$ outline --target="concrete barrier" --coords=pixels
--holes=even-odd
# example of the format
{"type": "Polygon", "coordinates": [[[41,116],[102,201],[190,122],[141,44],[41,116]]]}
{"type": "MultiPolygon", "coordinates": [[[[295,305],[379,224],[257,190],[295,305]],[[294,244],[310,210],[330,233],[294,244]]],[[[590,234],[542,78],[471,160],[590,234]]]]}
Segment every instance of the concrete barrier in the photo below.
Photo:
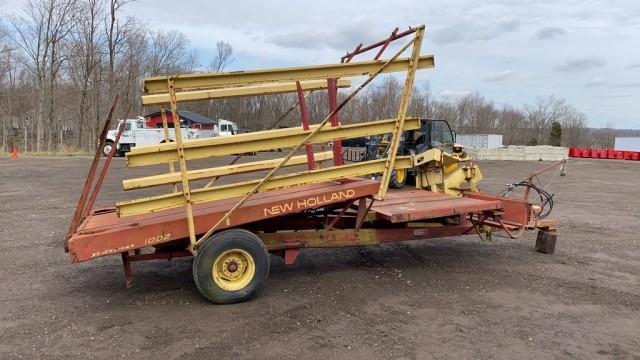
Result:
{"type": "Polygon", "coordinates": [[[560,161],[569,157],[569,149],[566,147],[560,147],[546,146],[511,146],[493,149],[475,148],[465,148],[464,151],[470,156],[477,160],[499,160],[522,161],[560,161]]]}

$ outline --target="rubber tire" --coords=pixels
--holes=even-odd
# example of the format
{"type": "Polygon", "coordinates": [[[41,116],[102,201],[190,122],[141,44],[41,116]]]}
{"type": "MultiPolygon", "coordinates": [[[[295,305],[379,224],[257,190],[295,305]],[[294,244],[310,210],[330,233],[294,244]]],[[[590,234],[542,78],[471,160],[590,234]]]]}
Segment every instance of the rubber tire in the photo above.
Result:
{"type": "Polygon", "coordinates": [[[262,288],[268,276],[270,264],[268,251],[261,240],[255,234],[243,229],[232,229],[223,231],[212,236],[199,246],[197,253],[192,266],[194,281],[201,294],[210,301],[217,304],[232,304],[246,301],[257,295],[262,288]],[[212,269],[215,259],[223,252],[235,248],[239,248],[249,253],[253,258],[256,268],[254,276],[250,283],[242,289],[235,291],[228,291],[221,288],[214,282],[212,275],[212,269]]]}
{"type": "Polygon", "coordinates": [[[391,174],[390,176],[389,183],[389,187],[393,189],[398,189],[403,188],[406,182],[408,174],[406,169],[404,169],[400,170],[405,172],[405,175],[402,182],[398,182],[397,177],[397,170],[394,169],[391,174]]]}
{"type": "Polygon", "coordinates": [[[546,254],[553,254],[555,251],[557,239],[557,231],[542,230],[538,230],[537,239],[536,238],[535,249],[537,251],[546,254]]]}
{"type": "Polygon", "coordinates": [[[114,142],[110,140],[107,140],[103,146],[102,151],[103,156],[107,157],[108,155],[109,157],[109,152],[106,152],[105,148],[109,145],[112,147],[114,146],[114,142]]]}

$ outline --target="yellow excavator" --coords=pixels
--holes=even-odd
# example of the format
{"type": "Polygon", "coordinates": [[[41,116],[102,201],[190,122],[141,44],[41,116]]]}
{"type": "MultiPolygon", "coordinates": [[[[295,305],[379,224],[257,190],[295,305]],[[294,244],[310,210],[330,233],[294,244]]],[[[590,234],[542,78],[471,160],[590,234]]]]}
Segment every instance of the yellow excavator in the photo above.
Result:
{"type": "MultiPolygon", "coordinates": [[[[393,188],[401,188],[409,184],[435,192],[443,193],[460,196],[466,191],[479,192],[477,184],[483,177],[477,164],[473,163],[473,159],[465,154],[461,145],[455,143],[455,134],[446,120],[422,119],[420,129],[405,131],[399,145],[397,155],[411,155],[413,159],[413,167],[409,169],[397,169],[391,174],[389,186],[393,188]]],[[[389,150],[390,134],[371,139],[367,142],[363,161],[386,157],[389,150]]]]}

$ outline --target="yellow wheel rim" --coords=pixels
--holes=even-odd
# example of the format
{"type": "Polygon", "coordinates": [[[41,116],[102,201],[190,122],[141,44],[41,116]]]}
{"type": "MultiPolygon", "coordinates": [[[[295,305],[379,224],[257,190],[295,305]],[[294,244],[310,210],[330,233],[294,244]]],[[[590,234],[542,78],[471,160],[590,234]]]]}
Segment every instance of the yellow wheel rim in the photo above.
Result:
{"type": "Polygon", "coordinates": [[[242,289],[248,285],[254,277],[256,268],[255,263],[251,255],[246,251],[239,249],[232,249],[224,252],[218,256],[214,262],[212,269],[212,276],[215,283],[221,288],[227,291],[236,291],[242,289]]]}
{"type": "Polygon", "coordinates": [[[405,179],[405,169],[397,169],[396,172],[396,181],[399,185],[400,184],[404,183],[405,179]]]}

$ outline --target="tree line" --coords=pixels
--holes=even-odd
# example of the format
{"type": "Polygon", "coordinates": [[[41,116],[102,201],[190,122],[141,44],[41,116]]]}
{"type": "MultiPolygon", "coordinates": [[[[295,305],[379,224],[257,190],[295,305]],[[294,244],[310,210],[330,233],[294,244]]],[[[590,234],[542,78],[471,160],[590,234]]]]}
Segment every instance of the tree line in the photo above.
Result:
{"type": "MultiPolygon", "coordinates": [[[[131,106],[130,117],[156,111],[141,107],[142,79],[146,76],[167,75],[200,71],[223,71],[233,60],[233,47],[224,41],[217,42],[215,52],[210,62],[203,66],[199,63],[198,54],[189,48],[189,39],[181,32],[174,30],[151,31],[138,17],[124,16],[123,9],[133,0],[28,0],[20,14],[4,18],[0,23],[0,108],[2,151],[9,151],[12,146],[19,146],[22,151],[93,151],[107,111],[116,93],[122,98],[115,116],[124,117],[127,108],[131,106]]],[[[504,144],[546,144],[578,146],[605,146],[612,141],[613,132],[586,128],[586,118],[564,100],[551,96],[540,98],[525,107],[497,104],[477,93],[473,93],[453,99],[434,96],[429,89],[415,86],[408,114],[423,117],[447,119],[457,133],[495,133],[504,135],[504,144]]],[[[299,113],[295,110],[278,124],[272,124],[298,100],[292,93],[283,95],[225,99],[188,104],[181,107],[214,119],[222,118],[238,122],[243,129],[257,130],[278,126],[299,125],[299,113]]],[[[395,76],[386,76],[375,82],[369,89],[352,100],[339,114],[343,123],[395,117],[400,99],[402,84],[395,76]]],[[[311,120],[320,121],[329,112],[326,92],[319,91],[310,95],[307,100],[311,120]]],[[[344,98],[347,94],[341,90],[339,97],[344,98]]]]}
{"type": "MultiPolygon", "coordinates": [[[[552,95],[535,99],[532,104],[519,107],[506,104],[497,104],[476,92],[454,98],[434,96],[429,88],[417,86],[413,90],[408,115],[426,118],[443,119],[449,122],[453,130],[460,134],[470,133],[477,134],[502,134],[504,145],[543,145],[589,147],[613,147],[616,131],[610,126],[603,129],[588,128],[586,116],[578,111],[564,100],[552,95]]],[[[223,118],[238,122],[241,128],[253,130],[268,129],[272,123],[266,120],[276,119],[298,100],[294,94],[274,96],[259,96],[248,98],[238,98],[187,104],[182,107],[204,114],[211,118],[223,118]]],[[[393,76],[386,76],[373,83],[370,87],[354,98],[339,113],[342,124],[396,117],[404,82],[393,76]]],[[[328,114],[328,97],[326,92],[320,90],[310,95],[306,100],[307,107],[311,120],[320,121],[328,114]]],[[[295,126],[300,124],[300,115],[298,111],[294,111],[277,125],[295,126]]],[[[339,95],[339,100],[346,98],[347,92],[343,91],[339,95]]]]}
{"type": "Polygon", "coordinates": [[[132,116],[140,113],[141,79],[146,76],[192,71],[198,66],[196,53],[188,48],[189,42],[185,35],[175,30],[151,31],[139,18],[123,16],[123,10],[132,0],[27,0],[21,14],[2,19],[0,26],[0,106],[2,149],[7,150],[11,142],[18,142],[23,151],[94,150],[105,115],[117,93],[121,99],[116,115],[123,117],[128,106],[132,105],[132,116]]]}

